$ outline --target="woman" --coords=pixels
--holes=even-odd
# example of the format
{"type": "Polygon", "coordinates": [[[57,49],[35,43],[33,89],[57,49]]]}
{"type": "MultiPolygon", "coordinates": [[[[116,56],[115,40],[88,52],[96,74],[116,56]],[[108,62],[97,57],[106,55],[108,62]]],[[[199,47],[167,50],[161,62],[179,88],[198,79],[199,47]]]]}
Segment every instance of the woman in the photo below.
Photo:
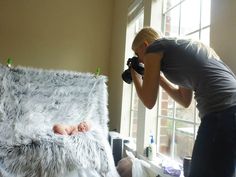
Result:
{"type": "Polygon", "coordinates": [[[141,63],[144,63],[145,70],[143,76],[140,76],[135,70],[131,68],[131,74],[138,96],[146,107],[150,109],[155,105],[158,94],[159,85],[177,102],[187,108],[191,103],[193,91],[196,100],[201,122],[198,132],[193,151],[191,169],[189,177],[232,177],[235,169],[236,151],[236,78],[232,71],[223,63],[212,49],[199,42],[184,39],[170,38],[163,37],[150,27],[145,27],[136,36],[132,44],[132,48],[141,63]],[[170,82],[177,85],[177,88],[172,86],[170,82]],[[159,73],[163,72],[165,78],[159,73]]]}

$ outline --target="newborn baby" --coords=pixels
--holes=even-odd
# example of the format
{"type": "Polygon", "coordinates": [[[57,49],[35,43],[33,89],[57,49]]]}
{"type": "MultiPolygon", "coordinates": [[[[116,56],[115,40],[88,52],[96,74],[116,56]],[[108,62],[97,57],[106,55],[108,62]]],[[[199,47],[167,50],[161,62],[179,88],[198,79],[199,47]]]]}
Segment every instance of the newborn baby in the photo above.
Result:
{"type": "Polygon", "coordinates": [[[80,132],[86,132],[90,130],[91,128],[91,124],[90,122],[86,122],[84,121],[80,123],[75,125],[58,124],[55,124],[52,129],[53,129],[54,133],[64,135],[72,135],[76,134],[80,132]]]}

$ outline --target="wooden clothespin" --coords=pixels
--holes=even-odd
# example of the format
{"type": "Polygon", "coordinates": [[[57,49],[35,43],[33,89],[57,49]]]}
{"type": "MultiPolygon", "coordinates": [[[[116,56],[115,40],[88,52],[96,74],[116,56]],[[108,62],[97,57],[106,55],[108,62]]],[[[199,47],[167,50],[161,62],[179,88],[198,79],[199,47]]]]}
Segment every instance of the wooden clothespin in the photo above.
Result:
{"type": "Polygon", "coordinates": [[[7,67],[11,68],[13,63],[12,57],[11,59],[10,56],[7,60],[7,67]]]}
{"type": "Polygon", "coordinates": [[[96,77],[100,75],[101,69],[98,67],[96,70],[96,74],[95,72],[96,77]]]}

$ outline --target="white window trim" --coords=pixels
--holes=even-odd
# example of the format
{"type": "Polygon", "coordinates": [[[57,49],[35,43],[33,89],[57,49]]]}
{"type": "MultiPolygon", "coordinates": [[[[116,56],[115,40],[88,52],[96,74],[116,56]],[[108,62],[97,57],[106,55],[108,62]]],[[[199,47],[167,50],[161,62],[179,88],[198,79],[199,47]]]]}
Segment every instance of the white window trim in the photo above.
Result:
{"type": "MultiPolygon", "coordinates": [[[[157,157],[152,161],[148,160],[143,154],[146,147],[148,146],[149,134],[146,121],[147,119],[147,110],[144,106],[142,102],[139,99],[138,106],[138,121],[137,136],[136,147],[130,146],[126,143],[124,149],[126,149],[132,152],[139,158],[148,162],[151,166],[150,170],[156,175],[160,175],[162,177],[172,177],[171,175],[163,174],[163,171],[161,167],[157,162],[161,162],[161,161],[166,158],[162,157],[157,157]]],[[[156,9],[161,9],[162,7],[162,1],[154,0],[134,0],[134,1],[130,6],[128,10],[128,23],[134,19],[139,14],[141,10],[144,10],[144,19],[143,26],[151,26],[160,31],[158,28],[162,27],[162,11],[156,9]],[[155,22],[158,18],[159,23],[155,22]],[[152,16],[156,16],[153,19],[152,16]]],[[[123,126],[122,125],[121,133],[125,132],[125,131],[129,130],[127,123],[127,121],[123,120],[121,121],[125,124],[127,125],[123,126]]],[[[131,114],[125,111],[122,116],[127,118],[127,117],[123,115],[131,114]]],[[[130,87],[130,85],[125,84],[125,87],[130,87]]],[[[127,98],[127,97],[123,95],[123,98],[127,98]]],[[[125,47],[129,47],[131,46],[127,46],[125,47]]],[[[179,177],[183,177],[182,175],[179,177]]]]}
{"type": "MultiPolygon", "coordinates": [[[[147,122],[146,124],[147,117],[147,113],[146,109],[141,101],[139,99],[138,108],[138,118],[137,139],[137,146],[136,148],[138,153],[143,154],[144,149],[148,146],[149,134],[151,132],[146,132],[148,131],[147,122]]],[[[162,3],[155,0],[143,0],[144,18],[143,26],[152,26],[155,24],[156,27],[157,25],[161,26],[161,20],[159,25],[156,21],[154,24],[154,20],[151,19],[155,19],[157,18],[152,18],[152,16],[156,16],[156,14],[159,20],[160,19],[162,18],[162,13],[159,13],[158,16],[156,13],[151,13],[157,11],[157,7],[162,7],[157,3],[162,3]]],[[[161,12],[163,11],[158,11],[161,12]]]]}
{"type": "MultiPolygon", "coordinates": [[[[162,162],[164,158],[162,157],[157,157],[151,161],[147,159],[148,158],[143,155],[142,155],[136,151],[134,147],[128,143],[125,143],[124,146],[124,151],[127,150],[133,153],[136,157],[137,158],[141,159],[142,160],[143,160],[149,164],[150,164],[150,169],[148,169],[149,174],[153,177],[157,177],[159,175],[161,177],[173,177],[173,176],[166,174],[163,173],[163,170],[161,166],[161,162],[162,162]]],[[[181,173],[180,177],[184,177],[183,175],[183,171],[181,171],[181,173]]]]}

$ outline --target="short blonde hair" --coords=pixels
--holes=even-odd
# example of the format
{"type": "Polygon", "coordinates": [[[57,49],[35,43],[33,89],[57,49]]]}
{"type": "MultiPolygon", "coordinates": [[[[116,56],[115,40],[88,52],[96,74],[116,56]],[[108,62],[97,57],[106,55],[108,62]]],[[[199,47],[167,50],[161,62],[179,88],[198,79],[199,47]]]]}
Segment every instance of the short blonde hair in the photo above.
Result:
{"type": "Polygon", "coordinates": [[[132,49],[134,50],[138,47],[144,42],[147,41],[149,44],[154,42],[156,40],[163,36],[161,35],[163,34],[159,33],[152,28],[150,27],[145,27],[143,28],[138,32],[133,41],[132,45],[132,49]]]}

